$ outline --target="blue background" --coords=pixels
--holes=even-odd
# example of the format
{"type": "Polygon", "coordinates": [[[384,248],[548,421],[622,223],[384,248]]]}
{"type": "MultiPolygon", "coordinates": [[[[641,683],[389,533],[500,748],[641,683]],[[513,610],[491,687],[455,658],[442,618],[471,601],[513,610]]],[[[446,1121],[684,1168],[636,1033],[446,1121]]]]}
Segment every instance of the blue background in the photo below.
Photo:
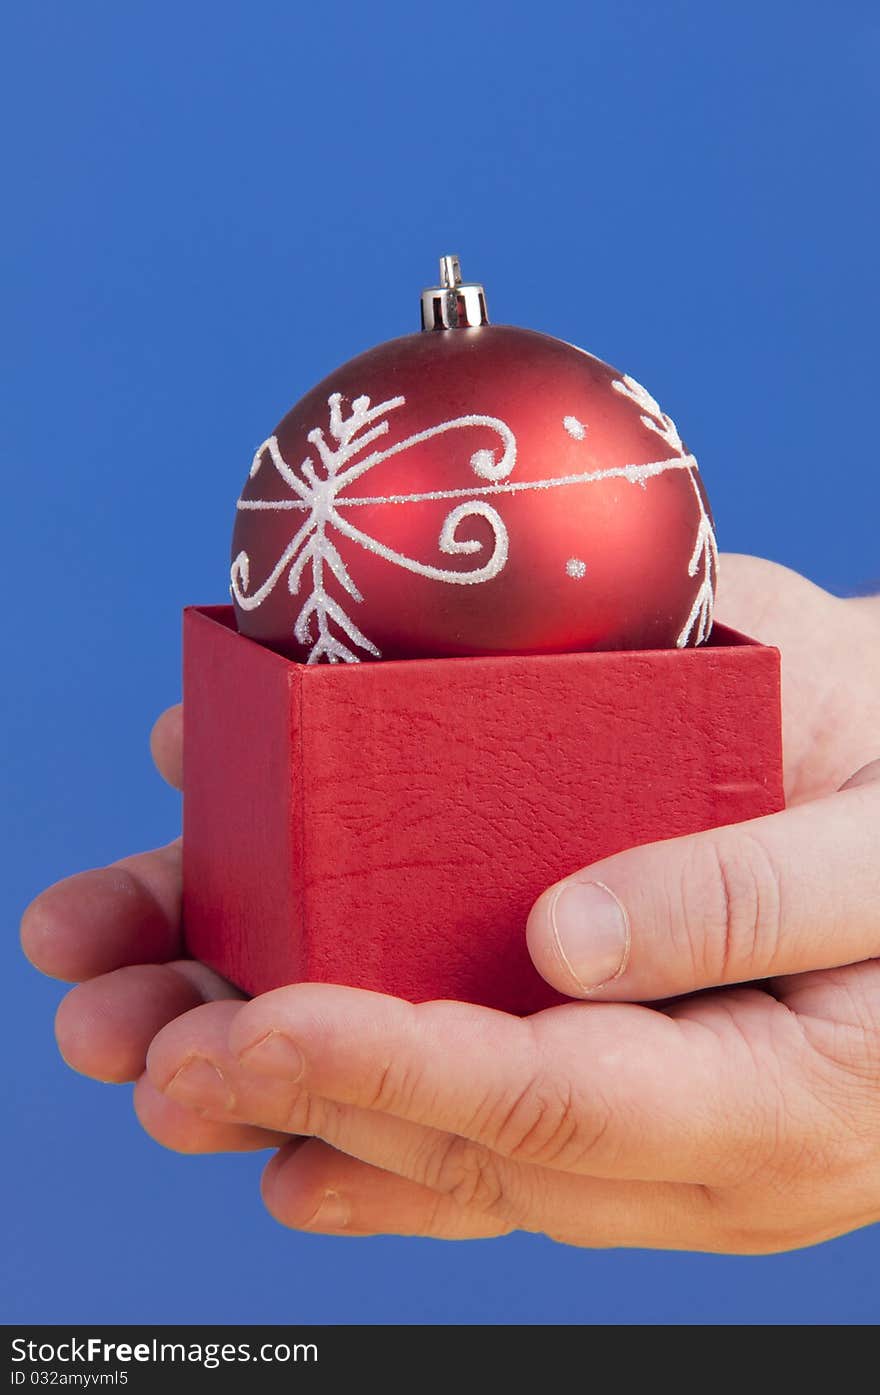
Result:
{"type": "Polygon", "coordinates": [[[701,462],[725,547],[773,556],[841,593],[878,584],[876,398],[878,196],[876,170],[880,14],[875,3],[644,3],[343,4],[93,3],[6,6],[0,105],[6,135],[2,394],[4,659],[2,876],[5,1007],[2,1318],[85,1321],[859,1322],[878,1319],[879,1229],[794,1255],[757,1259],[568,1250],[529,1236],[462,1245],[396,1240],[347,1241],[284,1232],[260,1209],[257,1157],[186,1159],[164,1153],[137,1130],[127,1090],[75,1078],[55,1056],[50,1021],[62,988],[37,977],[19,957],[14,929],[25,902],[50,880],[174,835],[179,804],[151,771],[145,739],[154,715],[179,694],[179,608],[224,599],[232,509],[255,446],[306,387],[364,347],[415,327],[419,287],[433,280],[438,253],[458,250],[466,272],[487,282],[492,315],[575,340],[644,381],[678,421],[701,462]]]}

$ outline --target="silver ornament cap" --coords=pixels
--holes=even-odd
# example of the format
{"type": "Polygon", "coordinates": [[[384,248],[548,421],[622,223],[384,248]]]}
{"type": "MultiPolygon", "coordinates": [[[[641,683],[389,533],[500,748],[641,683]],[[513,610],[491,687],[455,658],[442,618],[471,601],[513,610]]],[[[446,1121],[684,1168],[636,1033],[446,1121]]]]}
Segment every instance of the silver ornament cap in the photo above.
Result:
{"type": "Polygon", "coordinates": [[[477,327],[489,324],[484,287],[480,283],[462,283],[460,261],[458,255],[445,255],[440,258],[440,285],[424,289],[421,295],[421,323],[423,331],[439,331],[452,329],[477,327]]]}

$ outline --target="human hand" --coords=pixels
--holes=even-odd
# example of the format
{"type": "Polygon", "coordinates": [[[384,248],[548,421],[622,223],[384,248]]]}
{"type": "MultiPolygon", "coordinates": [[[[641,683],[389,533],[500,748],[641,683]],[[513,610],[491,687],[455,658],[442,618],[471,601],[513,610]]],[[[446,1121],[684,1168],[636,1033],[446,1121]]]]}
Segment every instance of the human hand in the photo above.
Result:
{"type": "MultiPolygon", "coordinates": [[[[288,1145],[267,1168],[263,1190],[270,1209],[284,1222],[342,1234],[386,1230],[444,1236],[489,1235],[524,1227],[570,1243],[761,1252],[811,1243],[880,1217],[880,965],[866,961],[880,950],[880,762],[866,766],[835,795],[843,774],[880,748],[880,702],[876,668],[880,615],[860,603],[836,602],[787,577],[781,598],[809,639],[792,653],[778,627],[766,635],[784,644],[790,809],[778,816],[623,853],[590,869],[588,881],[610,887],[629,914],[613,951],[596,904],[576,878],[572,937],[560,947],[549,912],[564,905],[556,887],[541,897],[529,921],[529,943],[536,965],[562,991],[594,999],[519,1019],[457,1003],[410,1004],[337,986],[301,985],[271,993],[243,1007],[226,1003],[202,1008],[165,1028],[151,1047],[148,1068],[154,1088],[216,1120],[241,1120],[322,1140],[288,1145]],[[681,999],[679,995],[752,979],[762,986],[732,987],[681,999]],[[631,1004],[647,998],[668,1000],[659,1010],[631,1004]]],[[[761,632],[756,602],[773,569],[741,563],[738,623],[761,632]]]]}
{"type": "MultiPolygon", "coordinates": [[[[154,1087],[208,1119],[243,1122],[324,1140],[317,1156],[298,1143],[281,1150],[264,1175],[264,1199],[280,1221],[338,1233],[418,1233],[450,1238],[530,1229],[569,1243],[760,1253],[810,1244],[880,1218],[880,962],[828,967],[879,950],[880,760],[863,771],[840,795],[737,828],[624,854],[592,869],[626,904],[632,921],[629,966],[588,1002],[555,1007],[525,1020],[457,1003],[412,1004],[358,990],[314,983],[282,988],[242,1006],[221,1002],[189,1013],[163,1030],[149,1049],[148,1068],[154,1087]],[[608,999],[643,995],[655,985],[676,993],[749,978],[764,982],[685,998],[657,1010],[608,999]]],[[[557,987],[582,992],[550,946],[549,897],[538,903],[528,926],[534,957],[557,987]]]]}
{"type": "MultiPolygon", "coordinates": [[[[332,1192],[347,1199],[349,1230],[389,1229],[450,1234],[494,1233],[520,1225],[548,1229],[562,1238],[585,1243],[677,1244],[692,1247],[735,1248],[777,1248],[780,1244],[805,1243],[811,1238],[820,1238],[813,1215],[802,1207],[790,1208],[790,1232],[767,1234],[761,1231],[759,1208],[754,1194],[729,1180],[714,1185],[700,1177],[696,1183],[683,1176],[665,1185],[655,1186],[656,1156],[652,1159],[649,1182],[641,1179],[644,1163],[621,1163],[610,1174],[611,1181],[562,1172],[570,1226],[564,1233],[540,1223],[539,1216],[520,1215],[515,1202],[500,1195],[488,1215],[484,1197],[462,1198],[462,1188],[415,1180],[401,1180],[389,1175],[400,1170],[400,1158],[382,1155],[378,1166],[390,1169],[389,1174],[375,1169],[378,1153],[368,1154],[373,1167],[361,1165],[313,1140],[292,1154],[289,1147],[268,1170],[266,1188],[270,1206],[289,1223],[304,1223],[315,1208],[314,1198],[332,1192]],[[702,1234],[679,1222],[678,1205],[695,1194],[718,1195],[719,1203],[713,1213],[716,1230],[702,1234]],[[635,1187],[641,1203],[652,1193],[671,1224],[658,1239],[636,1202],[635,1187]],[[565,1190],[574,1180],[594,1219],[586,1234],[570,1229],[584,1219],[575,1215],[574,1200],[565,1190]],[[749,1220],[737,1231],[732,1219],[735,1213],[729,1194],[735,1193],[749,1220]],[[669,1190],[675,1193],[677,1206],[666,1205],[669,1190]]],[[[722,614],[728,622],[782,644],[786,677],[788,785],[792,799],[814,798],[832,788],[841,770],[851,769],[861,749],[876,750],[877,708],[875,679],[873,685],[863,653],[872,642],[876,653],[877,616],[861,602],[838,602],[791,574],[751,559],[727,559],[724,574],[733,580],[726,607],[722,597],[722,614]],[[797,642],[804,631],[811,636],[809,645],[797,642]],[[843,681],[848,672],[851,678],[848,688],[843,681]],[[763,621],[758,607],[767,612],[763,621]]],[[[219,1110],[225,1128],[233,1128],[228,1119],[246,1117],[279,1126],[278,1109],[294,1090],[296,1100],[284,1117],[283,1126],[339,1139],[327,1123],[316,1126],[316,1121],[330,1115],[339,1117],[352,1106],[333,1097],[339,1090],[328,1080],[320,1085],[327,1097],[312,1098],[319,1085],[312,1082],[312,1095],[305,1095],[300,1087],[291,1087],[289,1072],[278,1082],[257,1082],[253,1058],[244,1074],[233,1060],[230,1065],[227,1040],[230,1014],[245,1021],[263,1005],[273,1010],[281,1004],[275,993],[239,1012],[233,1004],[219,1005],[192,1013],[160,1036],[150,1061],[160,1085],[167,1085],[171,1075],[177,1075],[173,1091],[159,1095],[146,1084],[140,1091],[143,1116],[145,1100],[152,1101],[145,1110],[155,1133],[173,1133],[170,1095],[183,1089],[189,1073],[170,1070],[176,1061],[193,1063],[194,1058],[221,1060],[227,1083],[235,1079],[238,1099],[234,1107],[219,1110]],[[279,1090],[288,1092],[279,1102],[279,1090]]],[[[597,1050],[592,1072],[603,1059],[602,1044],[591,1037],[601,1022],[610,1027],[605,1047],[617,1052],[626,1047],[635,1058],[654,1049],[652,1033],[658,1026],[669,1035],[669,1024],[680,1021],[677,1031],[706,1040],[712,1036],[713,1022],[689,1017],[686,1003],[663,1014],[642,1009],[616,1007],[555,1009],[532,1020],[529,1026],[544,1031],[543,1019],[549,1019],[548,1040],[552,1042],[557,1031],[565,1035],[561,1014],[577,1014],[578,1032],[588,1026],[584,1039],[569,1045],[569,1054],[581,1059],[584,1046],[597,1050]],[[619,1014],[639,1014],[638,1030],[632,1039],[619,1014]],[[618,1021],[610,1022],[608,1013],[616,1013],[618,1021]]],[[[344,995],[332,1008],[331,1034],[349,1031],[366,1005],[373,1027],[358,1044],[358,1058],[364,1071],[370,1069],[369,1053],[359,1048],[373,1039],[390,1010],[426,1022],[432,1012],[452,1013],[454,1032],[445,1046],[441,1034],[421,1045],[446,1057],[462,1036],[476,1044],[483,1043],[483,1032],[492,1018],[491,1032],[486,1044],[491,1046],[500,1021],[505,1024],[501,1031],[523,1027],[517,1020],[448,1005],[428,1005],[417,1009],[345,990],[302,988],[280,991],[302,1004],[309,993],[344,995]]],[[[447,1177],[453,1170],[457,1150],[474,1159],[483,1147],[495,1169],[497,1160],[524,1171],[531,1184],[546,1167],[531,1160],[525,1164],[477,1141],[454,1136],[441,1142],[450,1149],[447,1177]]],[[[693,1062],[690,1048],[680,1063],[661,1053],[660,1082],[677,1095],[688,1094],[688,1081],[696,1077],[685,1069],[687,1062],[697,1066],[696,1079],[708,1069],[703,1050],[693,1062]]],[[[714,999],[725,999],[718,1017],[728,1012],[737,1037],[741,1015],[751,1021],[753,1002],[743,1007],[741,994],[724,993],[703,1001],[714,1010],[714,999]]],[[[730,1131],[713,1140],[718,1150],[732,1149],[732,1166],[742,1166],[747,1153],[730,1131]]],[[[541,918],[538,912],[532,921],[532,941],[538,961],[549,943],[540,930],[541,918]]],[[[826,1234],[861,1222],[865,1215],[844,1216],[839,1207],[826,1234]]],[[[368,1121],[373,1132],[378,1122],[387,1135],[388,1124],[411,1126],[412,1120],[396,1118],[389,1101],[390,1120],[377,1115],[368,1121]]],[[[205,1114],[192,1116],[192,1130],[209,1129],[209,1118],[219,1112],[209,1108],[205,1114]]],[[[635,1111],[624,1090],[617,1102],[610,1093],[610,1113],[622,1106],[628,1115],[635,1111]]],[[[608,991],[625,997],[636,990],[628,987],[625,975],[608,991]]],[[[637,960],[634,952],[630,960],[633,971],[650,969],[650,953],[637,960]]],[[[402,1023],[388,1022],[384,1047],[389,1048],[402,1023]]],[[[762,1160],[755,1170],[773,1185],[779,1180],[762,1160]]],[[[330,1217],[318,1215],[310,1223],[316,1228],[334,1228],[330,1217]]],[[[608,1167],[590,1159],[587,1174],[608,1172],[608,1167]]],[[[853,1035],[835,1025],[834,1015],[827,1022],[835,1037],[853,1035]]],[[[505,1091],[505,1074],[495,1068],[496,1089],[505,1091]]],[[[811,1141],[818,1147],[817,1119],[810,1117],[811,1141]]],[[[196,1092],[198,1108],[205,1110],[209,1094],[196,1092]]],[[[655,851],[642,849],[622,856],[631,860],[655,851]]],[[[673,1112],[670,1117],[680,1122],[675,1135],[686,1136],[682,1119],[673,1112]]],[[[603,1081],[601,1071],[591,1075],[594,1091],[603,1081]]],[[[393,1048],[405,1059],[405,1043],[402,1039],[393,1048]]],[[[850,940],[842,948],[843,958],[854,953],[850,940]]],[[[778,1066],[777,1056],[771,1051],[765,1064],[778,1066]]],[[[754,1113],[756,1100],[749,1096],[747,1114],[754,1113]]],[[[565,1064],[564,1042],[560,1041],[560,1065],[565,1064]]],[[[774,1002],[764,994],[751,993],[749,997],[774,1002]]],[[[738,1095],[726,1101],[728,1106],[743,1102],[738,1095]]],[[[828,1142],[838,1148],[842,1140],[836,1135],[828,1142]]],[[[439,1121],[434,1117],[428,1126],[436,1132],[439,1121]]],[[[350,1071],[350,1080],[358,1082],[358,1070],[350,1071]]],[[[610,859],[603,866],[605,870],[621,859],[610,859]]],[[[749,973],[762,972],[756,960],[749,973]]],[[[775,964],[772,972],[782,972],[785,964],[775,964]]],[[[545,1081],[552,1101],[553,1081],[545,1081]]],[[[555,959],[549,977],[559,972],[555,959]]],[[[502,1060],[493,1047],[492,1061],[502,1060]]],[[[727,970],[735,972],[735,961],[731,960],[727,970]]],[[[708,1072],[703,1083],[715,1083],[708,1072]]],[[[667,991],[683,992],[683,984],[667,991]]],[[[727,1052],[720,1050],[720,1060],[727,1060],[727,1052]]],[[[177,1121],[182,1127],[182,1116],[178,1111],[177,1121]]],[[[639,948],[634,934],[633,951],[639,948]]],[[[649,985],[644,996],[653,995],[649,985]]],[[[652,910],[648,900],[644,911],[652,910]]]]}

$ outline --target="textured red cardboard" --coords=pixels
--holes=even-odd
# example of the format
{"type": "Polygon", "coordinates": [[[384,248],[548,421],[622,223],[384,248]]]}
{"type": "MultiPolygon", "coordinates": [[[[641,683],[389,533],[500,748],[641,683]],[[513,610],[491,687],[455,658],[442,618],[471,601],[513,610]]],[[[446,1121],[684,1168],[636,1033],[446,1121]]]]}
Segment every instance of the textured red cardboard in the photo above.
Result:
{"type": "Polygon", "coordinates": [[[189,951],[251,994],[304,979],[353,984],[409,999],[459,998],[522,1014],[561,1000],[534,971],[525,948],[524,922],[535,896],[560,877],[624,848],[769,813],[783,807],[779,653],[716,625],[711,644],[700,649],[402,661],[310,667],[286,659],[236,633],[231,607],[188,608],[184,618],[184,915],[189,951]]]}

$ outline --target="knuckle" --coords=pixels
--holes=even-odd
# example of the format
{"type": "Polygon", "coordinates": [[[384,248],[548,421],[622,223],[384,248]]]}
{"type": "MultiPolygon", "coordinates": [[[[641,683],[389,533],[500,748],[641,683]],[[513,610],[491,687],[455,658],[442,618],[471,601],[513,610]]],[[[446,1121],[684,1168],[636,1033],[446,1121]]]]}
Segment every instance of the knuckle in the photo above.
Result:
{"type": "Polygon", "coordinates": [[[406,1093],[401,1087],[401,1082],[395,1078],[395,1074],[392,1062],[387,1062],[378,1068],[374,1082],[365,1099],[365,1107],[372,1111],[387,1112],[393,1103],[400,1099],[406,1093]]]}
{"type": "Polygon", "coordinates": [[[290,1134],[307,1137],[316,1137],[327,1131],[332,1115],[333,1107],[330,1103],[297,1088],[292,1095],[284,1103],[279,1111],[279,1119],[273,1124],[268,1124],[290,1134]]]}
{"type": "Polygon", "coordinates": [[[446,1195],[460,1207],[490,1213],[502,1208],[505,1200],[505,1190],[500,1159],[480,1145],[452,1134],[430,1154],[426,1170],[425,1183],[434,1190],[446,1195]]]}
{"type": "Polygon", "coordinates": [[[385,1060],[378,1064],[364,1083],[363,1089],[358,1091],[358,1098],[362,1106],[373,1112],[406,1114],[413,1109],[416,1101],[425,1089],[424,1070],[418,1061],[408,1061],[404,1059],[385,1060]]]}
{"type": "Polygon", "coordinates": [[[489,1130],[493,1148],[505,1157],[538,1165],[564,1167],[593,1153],[605,1135],[610,1121],[607,1111],[596,1104],[587,1112],[567,1078],[557,1080],[539,1070],[511,1100],[505,1101],[489,1130]]]}
{"type": "Polygon", "coordinates": [[[782,891],[778,867],[762,843],[755,835],[739,833],[736,838],[703,838],[695,846],[694,856],[685,867],[682,900],[686,930],[696,973],[702,980],[723,982],[761,976],[773,971],[781,937],[782,891]]]}

